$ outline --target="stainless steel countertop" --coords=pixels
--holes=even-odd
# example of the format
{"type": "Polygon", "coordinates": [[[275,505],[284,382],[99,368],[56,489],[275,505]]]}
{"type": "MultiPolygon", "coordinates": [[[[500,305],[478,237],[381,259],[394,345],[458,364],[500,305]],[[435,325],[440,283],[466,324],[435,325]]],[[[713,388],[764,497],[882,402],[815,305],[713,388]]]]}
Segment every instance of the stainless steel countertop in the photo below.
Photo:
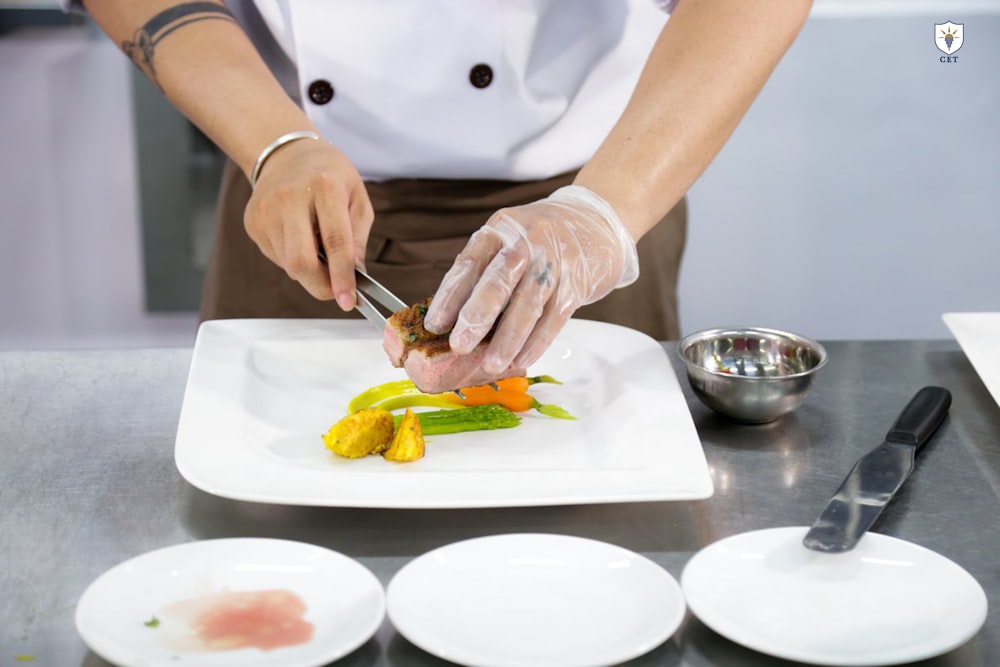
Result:
{"type": "MultiPolygon", "coordinates": [[[[727,422],[701,406],[682,381],[717,486],[713,498],[699,501],[503,509],[437,510],[380,510],[288,507],[226,500],[198,491],[180,478],[173,461],[174,440],[191,354],[191,349],[0,352],[0,665],[14,665],[17,654],[35,656],[35,666],[99,666],[108,664],[87,649],[72,621],[78,597],[92,580],[117,563],[153,549],[194,540],[240,536],[276,537],[317,543],[361,560],[385,584],[411,558],[444,544],[481,535],[525,531],[569,534],[607,541],[646,555],[678,578],[686,562],[700,548],[723,537],[757,528],[810,524],[857,457],[878,443],[915,390],[932,383],[952,390],[950,417],[919,455],[917,469],[873,529],[931,548],[966,568],[985,588],[991,609],[984,628],[969,643],[944,656],[919,663],[925,666],[997,667],[1000,654],[1000,410],[955,342],[945,341],[826,342],[830,360],[802,408],[772,425],[750,427],[727,422]]],[[[792,665],[737,646],[690,617],[673,638],[629,666],[792,665]]],[[[349,667],[446,665],[402,639],[386,621],[373,639],[337,664],[349,667]]],[[[682,374],[671,344],[666,345],[677,373],[682,374]]]]}

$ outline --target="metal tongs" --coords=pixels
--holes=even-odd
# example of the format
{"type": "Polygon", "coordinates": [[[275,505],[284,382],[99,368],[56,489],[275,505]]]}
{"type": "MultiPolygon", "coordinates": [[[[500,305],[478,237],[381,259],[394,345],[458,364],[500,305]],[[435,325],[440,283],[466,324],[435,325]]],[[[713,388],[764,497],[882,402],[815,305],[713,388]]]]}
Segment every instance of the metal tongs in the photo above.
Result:
{"type": "Polygon", "coordinates": [[[386,327],[387,316],[377,309],[372,300],[389,310],[390,314],[404,309],[408,307],[404,302],[386,288],[360,269],[356,267],[357,299],[356,308],[363,316],[377,327],[381,333],[386,327]]]}

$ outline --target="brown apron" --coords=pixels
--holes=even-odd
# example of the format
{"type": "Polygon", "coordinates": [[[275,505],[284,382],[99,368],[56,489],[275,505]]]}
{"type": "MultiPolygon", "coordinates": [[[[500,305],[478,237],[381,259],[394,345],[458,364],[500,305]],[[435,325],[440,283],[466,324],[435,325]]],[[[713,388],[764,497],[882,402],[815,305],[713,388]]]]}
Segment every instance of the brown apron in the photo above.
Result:
{"type": "MultiPolygon", "coordinates": [[[[376,216],[367,247],[366,267],[370,274],[409,304],[431,296],[467,240],[498,208],[530,203],[573,181],[572,173],[541,181],[519,182],[484,180],[405,179],[366,183],[376,216]]],[[[201,320],[239,318],[357,318],[358,312],[345,313],[332,301],[318,301],[261,253],[243,229],[244,211],[252,190],[242,171],[227,161],[220,190],[215,241],[206,271],[200,313],[201,320]]],[[[575,317],[612,322],[642,331],[659,341],[679,338],[676,285],[686,234],[686,201],[682,201],[638,243],[641,272],[637,282],[577,311],[575,317]]]]}

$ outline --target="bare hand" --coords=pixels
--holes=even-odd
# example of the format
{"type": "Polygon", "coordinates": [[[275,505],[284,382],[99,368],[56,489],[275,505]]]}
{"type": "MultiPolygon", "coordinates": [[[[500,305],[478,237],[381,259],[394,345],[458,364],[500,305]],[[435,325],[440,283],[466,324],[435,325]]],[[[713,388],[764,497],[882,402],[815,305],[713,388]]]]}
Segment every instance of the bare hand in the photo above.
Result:
{"type": "Polygon", "coordinates": [[[270,157],[261,172],[245,212],[244,222],[247,233],[265,255],[319,300],[336,299],[343,311],[351,310],[355,304],[354,267],[364,265],[365,248],[373,220],[373,210],[361,177],[351,162],[335,147],[324,141],[301,140],[285,145],[270,157]]]}

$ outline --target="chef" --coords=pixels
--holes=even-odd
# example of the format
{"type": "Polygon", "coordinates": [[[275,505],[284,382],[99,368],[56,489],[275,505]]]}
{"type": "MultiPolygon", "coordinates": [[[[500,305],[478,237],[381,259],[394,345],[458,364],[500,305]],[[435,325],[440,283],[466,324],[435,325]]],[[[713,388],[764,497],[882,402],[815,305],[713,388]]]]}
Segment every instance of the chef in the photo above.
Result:
{"type": "Polygon", "coordinates": [[[685,193],[721,148],[804,23],[810,0],[480,0],[269,0],[218,2],[83,0],[83,7],[175,106],[230,157],[221,186],[217,235],[204,286],[201,318],[349,316],[356,301],[353,268],[359,264],[410,304],[435,295],[425,323],[430,330],[449,333],[453,350],[468,352],[495,328],[484,365],[487,370],[531,365],[572,315],[624,324],[662,340],[678,337],[676,283],[686,229],[685,193]]]}

